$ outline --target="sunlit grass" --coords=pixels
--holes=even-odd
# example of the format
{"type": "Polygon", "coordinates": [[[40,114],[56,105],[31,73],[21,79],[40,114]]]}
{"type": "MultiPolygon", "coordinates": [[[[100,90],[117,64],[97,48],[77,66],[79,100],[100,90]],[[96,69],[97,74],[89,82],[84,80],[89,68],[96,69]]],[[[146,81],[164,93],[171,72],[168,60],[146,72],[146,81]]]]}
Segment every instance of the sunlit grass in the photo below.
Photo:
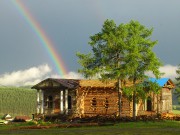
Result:
{"type": "Polygon", "coordinates": [[[173,105],[173,113],[176,114],[180,114],[180,105],[173,105]]]}
{"type": "Polygon", "coordinates": [[[173,113],[176,114],[180,114],[180,110],[173,110],[173,113]]]}
{"type": "Polygon", "coordinates": [[[23,124],[15,125],[16,126],[10,125],[1,125],[0,128],[0,134],[6,135],[10,134],[17,135],[15,134],[22,135],[37,135],[41,134],[46,135],[62,134],[69,135],[113,135],[152,135],[176,135],[180,133],[180,127],[179,129],[180,123],[179,121],[161,121],[159,122],[124,122],[118,123],[113,126],[97,126],[92,127],[66,128],[60,128],[40,129],[19,129],[19,127],[24,126],[23,124]]]}

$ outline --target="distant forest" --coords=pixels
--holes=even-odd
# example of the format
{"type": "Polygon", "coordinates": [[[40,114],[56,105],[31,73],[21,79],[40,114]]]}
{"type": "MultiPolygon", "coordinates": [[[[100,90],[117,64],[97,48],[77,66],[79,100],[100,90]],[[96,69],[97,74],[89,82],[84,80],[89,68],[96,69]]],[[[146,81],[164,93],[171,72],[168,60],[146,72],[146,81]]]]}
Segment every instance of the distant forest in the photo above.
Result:
{"type": "Polygon", "coordinates": [[[29,88],[25,88],[7,87],[0,87],[0,116],[1,116],[5,114],[10,114],[11,116],[24,115],[32,116],[32,114],[36,112],[36,90],[33,90],[29,88]]]}

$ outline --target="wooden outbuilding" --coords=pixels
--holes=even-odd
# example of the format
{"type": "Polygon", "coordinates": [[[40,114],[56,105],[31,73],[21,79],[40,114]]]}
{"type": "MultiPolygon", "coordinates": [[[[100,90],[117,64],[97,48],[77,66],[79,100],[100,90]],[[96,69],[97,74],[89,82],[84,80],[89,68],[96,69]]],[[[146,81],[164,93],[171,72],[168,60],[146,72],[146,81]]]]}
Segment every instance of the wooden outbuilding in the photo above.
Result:
{"type": "MultiPolygon", "coordinates": [[[[119,115],[118,108],[118,93],[115,87],[116,81],[111,81],[107,83],[97,80],[87,80],[65,79],[57,79],[49,78],[39,83],[31,88],[37,90],[37,114],[53,115],[54,114],[63,114],[72,115],[76,117],[92,116],[101,115],[119,115]]],[[[148,98],[144,101],[140,101],[137,105],[137,115],[142,115],[155,112],[155,113],[170,112],[172,111],[172,94],[171,90],[175,87],[173,83],[170,79],[164,78],[161,80],[150,80],[155,81],[162,87],[162,89],[159,95],[153,93],[149,94],[148,98]]],[[[121,116],[132,116],[132,101],[130,101],[124,96],[122,96],[121,109],[121,116]]],[[[129,82],[125,85],[131,85],[129,82]]]]}

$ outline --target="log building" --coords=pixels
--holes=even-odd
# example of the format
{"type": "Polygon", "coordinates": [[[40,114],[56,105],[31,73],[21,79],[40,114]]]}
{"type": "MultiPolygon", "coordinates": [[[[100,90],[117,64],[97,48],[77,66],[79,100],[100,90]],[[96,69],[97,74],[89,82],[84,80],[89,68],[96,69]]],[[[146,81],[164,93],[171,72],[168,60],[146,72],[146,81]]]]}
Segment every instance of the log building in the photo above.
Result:
{"type": "MultiPolygon", "coordinates": [[[[115,87],[116,81],[111,81],[107,83],[104,83],[98,80],[87,80],[65,79],[57,79],[49,78],[44,80],[31,88],[37,90],[37,114],[43,114],[47,115],[62,114],[72,115],[76,117],[92,116],[101,115],[119,115],[118,108],[118,93],[115,87]]],[[[173,83],[170,79],[166,78],[161,79],[157,80],[152,78],[151,81],[156,81],[162,88],[159,94],[150,93],[147,99],[143,101],[139,101],[136,107],[137,115],[145,115],[155,113],[172,112],[172,91],[171,91],[174,87],[173,83]]],[[[132,101],[130,101],[122,94],[121,109],[121,116],[132,116],[132,101]]],[[[125,85],[131,85],[130,83],[125,85]]]]}

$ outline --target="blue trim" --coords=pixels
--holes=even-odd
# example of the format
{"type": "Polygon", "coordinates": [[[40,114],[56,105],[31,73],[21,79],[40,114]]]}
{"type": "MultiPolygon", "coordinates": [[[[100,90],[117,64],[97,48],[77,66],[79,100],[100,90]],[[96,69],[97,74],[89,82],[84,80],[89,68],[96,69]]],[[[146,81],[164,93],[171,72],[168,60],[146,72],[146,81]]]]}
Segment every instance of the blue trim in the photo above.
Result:
{"type": "Polygon", "coordinates": [[[153,78],[149,78],[149,81],[153,82],[157,82],[159,85],[159,86],[163,87],[167,82],[169,79],[170,78],[163,78],[159,79],[153,78]]]}

